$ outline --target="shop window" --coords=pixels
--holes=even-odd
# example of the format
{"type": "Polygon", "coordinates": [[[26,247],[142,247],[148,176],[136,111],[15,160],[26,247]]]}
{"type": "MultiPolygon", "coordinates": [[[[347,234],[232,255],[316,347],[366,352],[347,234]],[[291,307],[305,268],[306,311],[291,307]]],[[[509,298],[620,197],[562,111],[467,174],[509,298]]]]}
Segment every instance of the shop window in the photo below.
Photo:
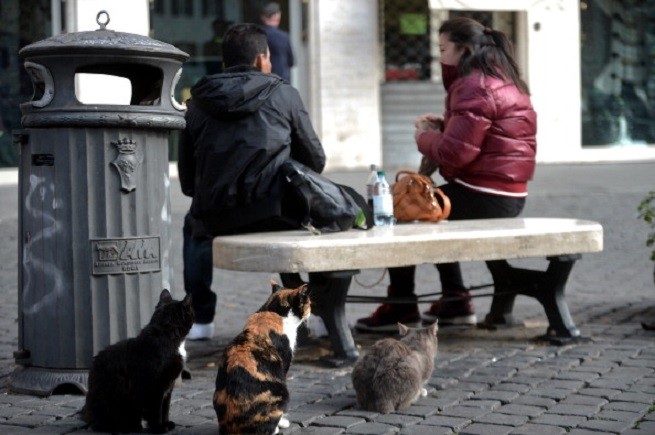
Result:
{"type": "Polygon", "coordinates": [[[164,14],[165,12],[165,1],[163,0],[154,0],[154,2],[152,2],[152,12],[156,14],[164,14]]]}
{"type": "Polygon", "coordinates": [[[580,2],[581,36],[582,140],[584,146],[624,146],[650,144],[655,143],[655,47],[655,1],[619,0],[587,0],[580,2]]]}
{"type": "MultiPolygon", "coordinates": [[[[172,44],[190,55],[190,59],[184,63],[182,76],[175,91],[175,96],[178,101],[185,101],[190,95],[190,88],[205,75],[220,72],[222,68],[222,36],[231,24],[239,22],[259,22],[259,15],[262,8],[269,0],[204,0],[195,2],[183,0],[168,0],[167,4],[162,0],[157,0],[151,12],[152,38],[172,44]]],[[[288,31],[289,23],[289,8],[288,1],[281,0],[280,3],[282,11],[282,21],[279,27],[288,31]]]]}
{"type": "Polygon", "coordinates": [[[430,24],[428,4],[427,0],[384,0],[383,21],[382,25],[384,50],[384,71],[386,81],[409,80],[429,80],[430,72],[432,58],[430,50],[430,24]]]}
{"type": "Polygon", "coordinates": [[[383,17],[381,25],[383,32],[381,36],[384,49],[384,72],[386,81],[413,80],[433,80],[435,75],[440,76],[440,71],[438,65],[439,56],[437,44],[437,34],[441,21],[449,18],[461,16],[469,17],[478,21],[487,26],[503,31],[513,43],[515,39],[515,31],[516,13],[511,11],[429,10],[428,6],[429,2],[425,0],[385,0],[380,16],[383,17]]]}
{"type": "Polygon", "coordinates": [[[20,104],[31,100],[34,90],[30,79],[18,55],[19,50],[25,46],[52,36],[51,9],[51,0],[33,0],[28,2],[23,0],[1,0],[0,15],[0,167],[16,166],[18,162],[17,148],[12,142],[12,131],[21,128],[21,120],[20,104]]]}
{"type": "Polygon", "coordinates": [[[213,15],[222,15],[222,2],[214,0],[202,0],[202,16],[213,15]]]}
{"type": "Polygon", "coordinates": [[[172,16],[184,16],[189,17],[193,16],[193,2],[185,0],[172,0],[171,11],[172,16]]]}

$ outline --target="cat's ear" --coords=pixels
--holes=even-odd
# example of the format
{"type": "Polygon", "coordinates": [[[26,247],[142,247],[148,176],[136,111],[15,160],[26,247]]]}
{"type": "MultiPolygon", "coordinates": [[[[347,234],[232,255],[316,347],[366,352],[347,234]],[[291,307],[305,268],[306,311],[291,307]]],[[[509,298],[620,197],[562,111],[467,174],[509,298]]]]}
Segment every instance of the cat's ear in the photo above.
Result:
{"type": "Polygon", "coordinates": [[[311,292],[310,287],[309,288],[308,284],[303,284],[300,288],[300,295],[304,297],[309,297],[309,296],[311,292]]]}
{"type": "Polygon", "coordinates": [[[401,336],[404,336],[408,334],[409,330],[409,328],[405,325],[401,323],[398,323],[399,332],[401,336]]]}
{"type": "Polygon", "coordinates": [[[191,306],[192,304],[192,297],[191,293],[187,293],[182,302],[183,302],[184,305],[191,306]]]}
{"type": "Polygon", "coordinates": [[[438,328],[438,321],[436,321],[431,325],[429,327],[429,332],[436,337],[437,336],[438,328]]]}
{"type": "Polygon", "coordinates": [[[270,284],[271,282],[271,287],[272,293],[275,293],[283,288],[282,286],[277,283],[274,279],[271,279],[270,284]]]}
{"type": "Polygon", "coordinates": [[[160,295],[159,302],[167,303],[171,301],[172,301],[172,297],[168,289],[163,289],[160,295]]]}

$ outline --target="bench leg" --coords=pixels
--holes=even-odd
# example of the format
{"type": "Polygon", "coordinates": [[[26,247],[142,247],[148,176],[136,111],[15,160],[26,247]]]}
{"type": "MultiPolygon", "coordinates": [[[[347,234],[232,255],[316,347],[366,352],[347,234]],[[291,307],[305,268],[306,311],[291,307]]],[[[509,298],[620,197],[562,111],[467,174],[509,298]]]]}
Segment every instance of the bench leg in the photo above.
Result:
{"type": "Polygon", "coordinates": [[[550,263],[546,272],[546,276],[542,284],[542,291],[538,292],[537,298],[545,309],[549,322],[549,326],[545,338],[555,340],[559,340],[563,342],[580,337],[580,331],[576,326],[571,316],[564,294],[566,282],[575,263],[582,256],[578,255],[549,257],[550,263]]]}
{"type": "Polygon", "coordinates": [[[486,316],[484,324],[489,325],[510,325],[515,323],[512,313],[515,295],[520,294],[532,297],[538,300],[543,307],[550,324],[544,338],[555,344],[560,344],[580,338],[580,333],[571,316],[564,295],[565,286],[572,268],[581,255],[567,255],[561,256],[547,257],[550,262],[546,271],[537,271],[512,267],[505,261],[493,262],[488,262],[494,280],[495,292],[492,302],[490,313],[486,316]]]}
{"type": "Polygon", "coordinates": [[[506,260],[499,260],[497,261],[489,261],[486,263],[492,275],[494,286],[494,293],[489,313],[485,318],[484,324],[511,326],[518,324],[512,313],[516,296],[511,290],[514,267],[513,269],[506,260]]]}
{"type": "Polygon", "coordinates": [[[333,352],[333,357],[323,359],[335,367],[354,362],[359,356],[354,340],[345,315],[345,306],[346,298],[352,278],[359,271],[338,271],[332,272],[309,273],[309,277],[312,302],[312,312],[321,317],[324,322],[330,338],[333,352]]]}

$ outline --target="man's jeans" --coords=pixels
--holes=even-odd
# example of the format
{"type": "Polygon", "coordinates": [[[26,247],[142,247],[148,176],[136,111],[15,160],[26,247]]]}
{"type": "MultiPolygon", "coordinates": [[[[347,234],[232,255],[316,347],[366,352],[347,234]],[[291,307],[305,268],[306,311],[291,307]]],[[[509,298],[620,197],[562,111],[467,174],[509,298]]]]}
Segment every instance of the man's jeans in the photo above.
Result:
{"type": "Polygon", "coordinates": [[[183,229],[183,270],[184,286],[186,293],[192,294],[192,303],[195,314],[195,323],[207,324],[213,322],[216,308],[217,296],[211,289],[213,276],[212,237],[208,236],[200,238],[194,238],[192,235],[193,230],[191,217],[188,212],[185,217],[183,229]]]}

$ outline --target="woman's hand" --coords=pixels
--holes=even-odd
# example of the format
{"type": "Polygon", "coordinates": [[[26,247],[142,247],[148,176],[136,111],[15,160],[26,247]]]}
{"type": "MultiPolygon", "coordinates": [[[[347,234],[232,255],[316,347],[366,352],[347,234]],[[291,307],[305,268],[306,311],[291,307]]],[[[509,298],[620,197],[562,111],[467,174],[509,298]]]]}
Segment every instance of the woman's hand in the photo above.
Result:
{"type": "Polygon", "coordinates": [[[443,124],[443,117],[439,115],[432,113],[427,113],[418,117],[415,122],[415,127],[424,131],[431,130],[442,130],[443,124]]]}
{"type": "Polygon", "coordinates": [[[414,133],[415,140],[418,140],[418,137],[423,133],[430,130],[443,130],[443,117],[439,115],[432,113],[427,113],[418,117],[415,122],[415,135],[414,133]]]}
{"type": "Polygon", "coordinates": [[[415,122],[415,134],[414,132],[415,141],[418,141],[418,137],[423,133],[430,130],[443,130],[443,117],[432,113],[428,113],[418,117],[415,122]]]}

